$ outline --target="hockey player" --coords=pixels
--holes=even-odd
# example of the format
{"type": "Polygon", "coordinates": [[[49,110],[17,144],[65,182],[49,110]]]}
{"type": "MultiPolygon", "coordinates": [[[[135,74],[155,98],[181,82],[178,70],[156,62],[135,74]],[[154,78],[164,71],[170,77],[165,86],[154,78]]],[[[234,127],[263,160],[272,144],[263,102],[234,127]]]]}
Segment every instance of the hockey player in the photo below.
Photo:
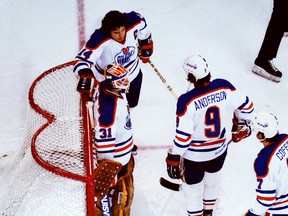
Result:
{"type": "Polygon", "coordinates": [[[130,84],[129,93],[127,93],[127,98],[130,108],[137,106],[139,99],[142,81],[142,73],[140,67],[139,58],[145,63],[148,61],[153,52],[153,43],[150,31],[149,32],[145,18],[136,12],[124,13],[117,11],[109,11],[103,19],[101,28],[96,29],[84,46],[80,51],[76,57],[76,62],[73,72],[80,77],[77,89],[80,92],[89,92],[93,85],[93,81],[101,82],[105,79],[104,74],[104,67],[112,62],[115,62],[124,66],[129,72],[129,78],[130,84]]]}
{"type": "MultiPolygon", "coordinates": [[[[129,216],[134,192],[133,176],[134,160],[131,153],[133,146],[133,136],[129,108],[125,93],[129,88],[128,70],[118,63],[114,63],[108,65],[104,72],[105,80],[101,82],[97,85],[95,93],[94,112],[94,116],[96,124],[95,129],[95,147],[97,154],[97,161],[99,164],[102,160],[107,159],[121,163],[122,168],[116,177],[114,182],[111,186],[109,196],[112,197],[112,216],[129,216]]],[[[99,202],[98,201],[95,211],[95,216],[102,216],[101,209],[99,202]]]]}
{"type": "Polygon", "coordinates": [[[189,216],[211,216],[218,194],[218,186],[220,182],[220,173],[227,153],[229,122],[233,116],[233,111],[235,116],[233,123],[236,124],[234,128],[243,128],[233,132],[233,139],[237,142],[250,135],[250,129],[247,125],[250,119],[250,116],[254,109],[253,104],[247,96],[237,91],[235,87],[228,81],[224,79],[215,79],[211,81],[211,74],[206,61],[201,55],[192,55],[185,60],[183,66],[187,76],[187,80],[194,85],[193,89],[181,95],[177,101],[176,120],[176,133],[173,147],[168,150],[168,155],[166,159],[168,176],[174,179],[183,179],[182,187],[186,203],[187,212],[189,216]]]}
{"type": "Polygon", "coordinates": [[[252,127],[258,140],[263,144],[264,148],[259,153],[254,163],[254,168],[256,175],[258,184],[256,188],[256,198],[254,204],[246,214],[246,216],[281,216],[288,215],[288,134],[283,133],[279,134],[278,127],[278,121],[275,115],[268,112],[259,112],[252,120],[252,127]]]}

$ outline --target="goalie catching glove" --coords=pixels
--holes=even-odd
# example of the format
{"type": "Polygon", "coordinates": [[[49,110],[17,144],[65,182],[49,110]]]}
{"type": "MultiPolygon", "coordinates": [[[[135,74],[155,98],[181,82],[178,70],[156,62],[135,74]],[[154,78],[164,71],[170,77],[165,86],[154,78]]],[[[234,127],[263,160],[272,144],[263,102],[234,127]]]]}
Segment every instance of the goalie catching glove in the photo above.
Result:
{"type": "Polygon", "coordinates": [[[173,179],[180,179],[181,177],[181,164],[180,159],[181,161],[181,156],[179,155],[175,155],[171,154],[171,149],[169,149],[168,152],[166,159],[167,169],[168,176],[173,179]]]}
{"type": "Polygon", "coordinates": [[[142,61],[143,63],[147,63],[148,62],[150,58],[153,53],[153,41],[151,35],[151,34],[147,37],[149,38],[143,39],[145,40],[138,39],[139,49],[138,53],[139,57],[142,61]]]}
{"type": "Polygon", "coordinates": [[[94,78],[95,80],[92,70],[90,68],[86,68],[84,69],[80,69],[78,73],[80,77],[80,79],[77,86],[77,91],[81,93],[90,93],[93,87],[94,83],[94,78]]]}
{"type": "Polygon", "coordinates": [[[246,138],[250,136],[251,135],[251,131],[250,122],[244,120],[240,120],[235,117],[232,120],[233,125],[232,128],[232,141],[237,143],[246,138]]]}

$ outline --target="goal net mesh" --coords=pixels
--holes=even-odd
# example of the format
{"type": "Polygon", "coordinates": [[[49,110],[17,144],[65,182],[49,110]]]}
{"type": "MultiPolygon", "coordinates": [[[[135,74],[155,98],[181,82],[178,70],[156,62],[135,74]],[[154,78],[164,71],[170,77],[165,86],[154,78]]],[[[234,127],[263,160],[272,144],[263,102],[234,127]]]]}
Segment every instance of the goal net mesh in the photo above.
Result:
{"type": "Polygon", "coordinates": [[[87,154],[84,140],[83,111],[80,94],[76,90],[77,80],[72,72],[73,68],[73,62],[69,62],[65,64],[60,65],[45,72],[34,81],[29,92],[29,100],[30,106],[27,112],[24,143],[14,155],[2,156],[0,159],[0,214],[3,216],[27,216],[44,216],[48,215],[54,216],[61,215],[78,216],[87,215],[87,186],[90,177],[87,171],[87,154]]]}

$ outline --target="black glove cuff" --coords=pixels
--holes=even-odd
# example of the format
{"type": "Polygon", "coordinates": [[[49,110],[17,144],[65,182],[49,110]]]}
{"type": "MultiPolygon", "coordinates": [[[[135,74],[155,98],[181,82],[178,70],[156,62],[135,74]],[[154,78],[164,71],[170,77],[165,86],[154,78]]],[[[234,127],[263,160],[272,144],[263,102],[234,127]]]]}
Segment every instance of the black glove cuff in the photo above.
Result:
{"type": "Polygon", "coordinates": [[[181,159],[180,155],[176,155],[170,154],[168,151],[167,159],[174,162],[174,161],[179,162],[180,162],[180,157],[181,159]]]}
{"type": "Polygon", "coordinates": [[[91,69],[89,68],[85,68],[78,71],[79,76],[88,75],[93,75],[93,73],[91,69]]]}
{"type": "Polygon", "coordinates": [[[142,40],[140,39],[138,39],[139,46],[141,47],[142,46],[149,45],[153,43],[152,37],[151,33],[147,38],[142,40]]]}

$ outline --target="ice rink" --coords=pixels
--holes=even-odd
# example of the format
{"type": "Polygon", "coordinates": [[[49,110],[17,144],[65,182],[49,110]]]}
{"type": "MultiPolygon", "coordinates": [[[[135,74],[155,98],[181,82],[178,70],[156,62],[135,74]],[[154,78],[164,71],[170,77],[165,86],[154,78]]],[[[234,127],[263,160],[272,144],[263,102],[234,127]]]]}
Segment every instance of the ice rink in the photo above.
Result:
{"type": "MultiPolygon", "coordinates": [[[[207,60],[212,72],[212,78],[221,77],[226,78],[240,90],[248,94],[253,101],[257,112],[269,104],[271,111],[278,117],[281,131],[287,133],[288,117],[287,113],[288,85],[288,37],[283,38],[275,64],[284,73],[280,83],[273,83],[250,72],[259,50],[272,10],[272,0],[244,0],[240,1],[218,0],[157,0],[134,1],[130,0],[112,0],[104,1],[86,0],[84,14],[85,38],[87,39],[94,30],[100,26],[101,19],[109,10],[137,11],[145,17],[151,31],[154,42],[154,53],[151,60],[173,89],[179,95],[187,90],[187,81],[181,64],[187,56],[193,54],[202,54],[207,60]]],[[[13,0],[0,0],[0,26],[1,30],[0,39],[0,82],[0,156],[17,150],[23,141],[28,100],[27,101],[29,87],[35,78],[48,69],[63,63],[73,60],[79,50],[79,38],[78,13],[76,1],[68,0],[31,0],[27,1],[13,0]]],[[[172,192],[160,186],[159,181],[160,176],[167,177],[165,159],[168,146],[172,144],[175,128],[175,112],[176,100],[157,76],[150,65],[142,65],[144,77],[139,106],[131,111],[135,142],[140,148],[136,157],[135,178],[135,194],[131,216],[187,216],[182,192],[172,192]]],[[[253,162],[262,145],[252,136],[239,143],[230,145],[223,172],[220,196],[216,211],[216,216],[237,216],[248,210],[254,199],[254,188],[255,180],[253,168],[253,162]]]]}

